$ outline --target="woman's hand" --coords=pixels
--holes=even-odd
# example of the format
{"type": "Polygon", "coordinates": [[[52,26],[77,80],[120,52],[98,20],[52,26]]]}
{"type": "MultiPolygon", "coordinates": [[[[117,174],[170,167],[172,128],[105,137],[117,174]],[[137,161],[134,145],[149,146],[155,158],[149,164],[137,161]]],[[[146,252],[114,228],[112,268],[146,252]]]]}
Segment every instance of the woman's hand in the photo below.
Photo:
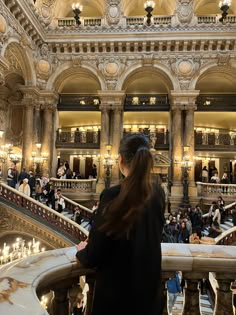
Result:
{"type": "Polygon", "coordinates": [[[77,245],[75,245],[78,252],[79,251],[83,249],[87,246],[87,240],[83,241],[82,241],[77,245]]]}

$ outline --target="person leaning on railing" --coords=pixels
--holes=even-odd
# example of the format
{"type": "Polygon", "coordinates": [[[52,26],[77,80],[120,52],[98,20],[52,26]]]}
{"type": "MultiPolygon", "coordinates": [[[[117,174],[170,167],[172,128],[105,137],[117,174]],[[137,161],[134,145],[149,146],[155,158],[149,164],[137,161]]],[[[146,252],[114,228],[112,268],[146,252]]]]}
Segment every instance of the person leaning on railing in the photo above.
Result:
{"type": "Polygon", "coordinates": [[[163,299],[160,292],[161,284],[161,238],[164,222],[165,197],[164,192],[160,186],[152,182],[151,171],[154,163],[150,152],[148,139],[143,134],[129,134],[121,140],[118,160],[120,171],[125,177],[120,184],[104,190],[101,196],[99,206],[92,225],[87,242],[82,242],[76,246],[78,251],[76,255],[82,266],[96,268],[96,280],[95,291],[91,315],[144,315],[154,315],[161,314],[163,299]]]}

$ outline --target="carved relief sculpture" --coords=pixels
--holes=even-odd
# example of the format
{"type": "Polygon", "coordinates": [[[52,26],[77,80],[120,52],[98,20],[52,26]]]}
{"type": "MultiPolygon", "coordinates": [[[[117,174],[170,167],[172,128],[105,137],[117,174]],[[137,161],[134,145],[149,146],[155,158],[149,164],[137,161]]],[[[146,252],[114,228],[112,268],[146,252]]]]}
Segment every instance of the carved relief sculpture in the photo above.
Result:
{"type": "Polygon", "coordinates": [[[119,0],[107,0],[106,9],[106,18],[107,24],[119,24],[121,20],[122,15],[121,8],[121,1],[119,0]]]}

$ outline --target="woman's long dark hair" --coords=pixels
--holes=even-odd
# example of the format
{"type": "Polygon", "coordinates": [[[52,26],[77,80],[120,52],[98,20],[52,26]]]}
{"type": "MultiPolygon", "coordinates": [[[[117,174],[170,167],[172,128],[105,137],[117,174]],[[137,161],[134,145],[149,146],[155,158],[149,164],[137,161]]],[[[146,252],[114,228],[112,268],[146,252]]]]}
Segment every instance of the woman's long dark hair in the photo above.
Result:
{"type": "Polygon", "coordinates": [[[112,235],[116,237],[120,237],[126,235],[131,229],[133,225],[139,218],[150,198],[152,194],[152,187],[151,170],[153,166],[153,161],[152,156],[149,150],[149,141],[143,134],[129,134],[121,140],[119,151],[123,159],[123,163],[129,170],[129,174],[121,183],[120,193],[118,195],[107,207],[104,214],[105,218],[105,222],[102,227],[102,230],[106,232],[108,235],[112,235]]]}

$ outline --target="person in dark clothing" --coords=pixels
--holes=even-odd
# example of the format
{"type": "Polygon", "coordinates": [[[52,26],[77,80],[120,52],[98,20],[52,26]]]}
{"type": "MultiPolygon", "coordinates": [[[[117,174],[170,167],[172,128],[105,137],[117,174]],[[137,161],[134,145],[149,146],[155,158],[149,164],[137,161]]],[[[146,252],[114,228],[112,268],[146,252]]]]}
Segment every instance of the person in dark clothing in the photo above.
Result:
{"type": "Polygon", "coordinates": [[[30,171],[29,174],[28,184],[29,184],[31,192],[30,196],[33,197],[33,195],[35,192],[36,183],[36,179],[32,171],[30,171]]]}
{"type": "Polygon", "coordinates": [[[97,166],[94,164],[93,163],[92,170],[91,174],[93,178],[96,178],[97,176],[97,166]]]}
{"type": "Polygon", "coordinates": [[[121,140],[119,152],[119,168],[125,177],[119,185],[106,189],[102,192],[98,209],[87,242],[80,242],[76,256],[81,265],[92,268],[96,268],[96,286],[91,315],[128,315],[132,314],[139,315],[156,315],[161,314],[162,300],[160,289],[161,283],[161,240],[164,221],[165,195],[160,185],[154,184],[151,178],[151,172],[153,161],[149,148],[148,138],[141,134],[128,134],[121,140]]]}

